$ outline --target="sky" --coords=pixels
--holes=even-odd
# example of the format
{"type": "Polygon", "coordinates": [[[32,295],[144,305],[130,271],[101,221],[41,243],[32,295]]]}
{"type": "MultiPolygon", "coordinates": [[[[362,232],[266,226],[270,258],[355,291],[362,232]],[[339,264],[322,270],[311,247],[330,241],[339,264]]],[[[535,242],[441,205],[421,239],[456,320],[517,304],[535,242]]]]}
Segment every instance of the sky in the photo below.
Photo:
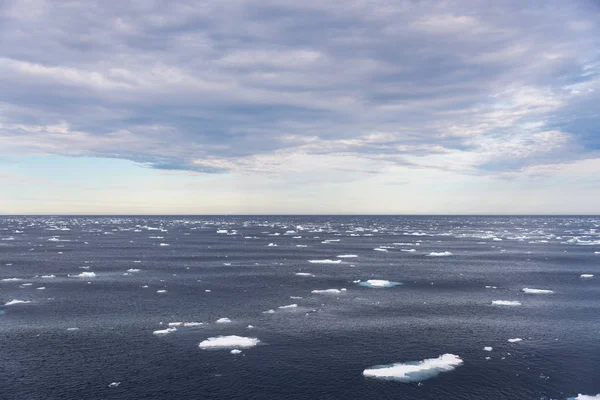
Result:
{"type": "Polygon", "coordinates": [[[91,0],[3,0],[0,4],[0,214],[600,214],[600,5],[597,1],[381,0],[304,0],[216,1],[149,0],[113,1],[91,0]]]}

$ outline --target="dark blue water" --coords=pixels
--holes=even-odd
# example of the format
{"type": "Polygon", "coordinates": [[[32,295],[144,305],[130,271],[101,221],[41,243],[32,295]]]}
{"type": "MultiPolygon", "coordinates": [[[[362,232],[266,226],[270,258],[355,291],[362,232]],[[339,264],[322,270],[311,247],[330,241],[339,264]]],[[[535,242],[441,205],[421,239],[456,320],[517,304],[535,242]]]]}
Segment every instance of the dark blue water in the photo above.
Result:
{"type": "Polygon", "coordinates": [[[0,217],[0,301],[0,306],[15,299],[30,302],[0,307],[0,399],[564,399],[580,394],[600,394],[600,252],[600,217],[288,217],[0,217]],[[419,383],[365,378],[362,371],[373,366],[422,360],[450,353],[459,356],[464,364],[419,383]],[[223,335],[236,335],[260,339],[259,345],[231,355],[229,349],[205,350],[198,347],[203,340],[223,335]],[[166,329],[169,322],[204,322],[202,326],[182,327],[166,335],[154,335],[152,331],[166,329]],[[390,288],[370,288],[353,281],[379,279],[404,283],[390,288]],[[553,290],[551,294],[523,294],[524,287],[553,290]],[[492,306],[494,300],[519,301],[519,306],[492,306]],[[339,293],[315,295],[314,290],[339,289],[339,293]],[[322,259],[341,260],[339,264],[309,263],[322,259]],[[432,253],[451,252],[450,256],[428,256],[432,253]],[[94,273],[96,277],[78,277],[82,272],[94,273]],[[508,343],[509,338],[523,338],[519,343],[508,343]],[[214,323],[225,316],[231,323],[214,323]],[[296,276],[297,272],[311,273],[315,276],[296,276]],[[594,278],[581,278],[581,274],[595,274],[594,278]],[[337,258],[351,253],[357,258],[337,258]],[[277,308],[296,303],[296,308],[277,308]]]}

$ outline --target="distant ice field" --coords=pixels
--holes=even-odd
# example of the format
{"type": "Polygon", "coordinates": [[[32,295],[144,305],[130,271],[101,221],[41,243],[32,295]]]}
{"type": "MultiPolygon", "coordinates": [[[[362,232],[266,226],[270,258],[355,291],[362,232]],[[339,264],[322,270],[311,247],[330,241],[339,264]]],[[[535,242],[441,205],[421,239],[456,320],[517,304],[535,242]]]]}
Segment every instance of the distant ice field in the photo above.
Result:
{"type": "Polygon", "coordinates": [[[0,240],[0,256],[0,374],[2,399],[292,399],[535,399],[595,398],[600,391],[600,257],[600,217],[388,217],[384,216],[136,217],[19,217],[0,217],[0,240]]]}

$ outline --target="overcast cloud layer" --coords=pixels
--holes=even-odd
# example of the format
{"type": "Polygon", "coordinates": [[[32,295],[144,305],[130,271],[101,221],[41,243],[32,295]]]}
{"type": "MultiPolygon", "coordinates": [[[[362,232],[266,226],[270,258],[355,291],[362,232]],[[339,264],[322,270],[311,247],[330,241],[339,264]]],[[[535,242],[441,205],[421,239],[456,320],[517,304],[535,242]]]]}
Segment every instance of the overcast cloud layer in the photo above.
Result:
{"type": "Polygon", "coordinates": [[[571,169],[571,176],[587,176],[599,168],[600,7],[592,1],[378,1],[160,1],[78,1],[6,0],[0,4],[0,154],[83,156],[125,159],[157,169],[226,175],[284,177],[287,183],[314,180],[350,181],[403,168],[416,171],[440,170],[462,176],[484,176],[502,180],[543,179],[571,169]]]}

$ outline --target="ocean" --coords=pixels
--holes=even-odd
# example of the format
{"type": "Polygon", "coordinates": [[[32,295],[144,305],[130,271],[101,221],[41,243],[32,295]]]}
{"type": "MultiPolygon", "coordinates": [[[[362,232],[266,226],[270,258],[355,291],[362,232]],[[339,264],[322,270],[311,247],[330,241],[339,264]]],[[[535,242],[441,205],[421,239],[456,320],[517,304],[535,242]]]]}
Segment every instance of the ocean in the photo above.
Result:
{"type": "Polygon", "coordinates": [[[565,399],[600,394],[600,217],[547,216],[222,216],[4,216],[0,220],[0,399],[469,399],[565,399]]]}

